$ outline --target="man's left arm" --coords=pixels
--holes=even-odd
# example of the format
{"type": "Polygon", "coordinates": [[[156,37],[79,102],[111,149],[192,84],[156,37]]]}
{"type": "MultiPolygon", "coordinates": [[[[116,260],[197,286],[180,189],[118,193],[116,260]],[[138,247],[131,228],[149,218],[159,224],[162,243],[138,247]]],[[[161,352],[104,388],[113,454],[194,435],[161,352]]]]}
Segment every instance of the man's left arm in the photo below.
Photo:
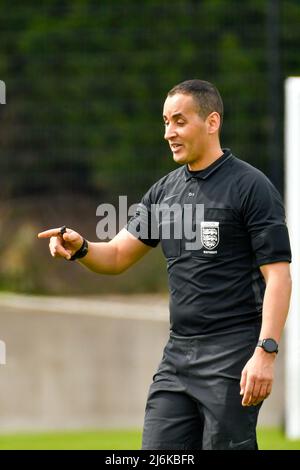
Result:
{"type": "MultiPolygon", "coordinates": [[[[273,338],[278,344],[284,327],[288,312],[291,293],[291,280],[289,262],[276,262],[260,266],[260,269],[264,277],[266,284],[266,288],[263,302],[262,321],[262,325],[260,333],[260,339],[269,338],[273,338]]],[[[260,347],[256,347],[253,355],[243,369],[240,383],[241,387],[241,395],[243,395],[242,406],[257,405],[271,394],[274,375],[274,364],[277,353],[269,353],[260,347]]]]}

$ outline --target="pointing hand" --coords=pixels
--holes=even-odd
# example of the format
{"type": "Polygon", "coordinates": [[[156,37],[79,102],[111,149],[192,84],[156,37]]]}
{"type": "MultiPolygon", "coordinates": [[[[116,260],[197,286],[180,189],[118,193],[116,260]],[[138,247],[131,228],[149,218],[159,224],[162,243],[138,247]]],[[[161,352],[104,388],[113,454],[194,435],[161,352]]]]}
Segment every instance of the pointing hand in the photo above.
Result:
{"type": "Polygon", "coordinates": [[[58,258],[62,258],[70,260],[71,256],[81,248],[83,241],[83,237],[79,234],[71,229],[61,227],[44,231],[39,233],[38,236],[39,239],[46,238],[50,238],[49,247],[50,252],[53,257],[58,258]]]}

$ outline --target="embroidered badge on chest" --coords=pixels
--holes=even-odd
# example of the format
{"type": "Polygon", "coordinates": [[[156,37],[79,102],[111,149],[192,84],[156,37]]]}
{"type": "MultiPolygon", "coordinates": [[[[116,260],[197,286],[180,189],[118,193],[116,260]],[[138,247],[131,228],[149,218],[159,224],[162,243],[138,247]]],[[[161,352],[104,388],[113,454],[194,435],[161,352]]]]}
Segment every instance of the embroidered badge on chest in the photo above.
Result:
{"type": "Polygon", "coordinates": [[[212,250],[218,246],[219,242],[219,222],[202,221],[201,224],[201,241],[205,249],[212,250]]]}

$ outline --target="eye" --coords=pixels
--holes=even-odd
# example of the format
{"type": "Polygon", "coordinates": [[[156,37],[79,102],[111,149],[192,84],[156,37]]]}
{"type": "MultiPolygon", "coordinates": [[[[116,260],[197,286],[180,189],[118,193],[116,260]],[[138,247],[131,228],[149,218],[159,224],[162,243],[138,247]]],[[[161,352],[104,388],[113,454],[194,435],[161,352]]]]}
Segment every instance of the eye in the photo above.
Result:
{"type": "Polygon", "coordinates": [[[178,120],[177,123],[179,125],[183,125],[186,123],[182,120],[178,120]]]}

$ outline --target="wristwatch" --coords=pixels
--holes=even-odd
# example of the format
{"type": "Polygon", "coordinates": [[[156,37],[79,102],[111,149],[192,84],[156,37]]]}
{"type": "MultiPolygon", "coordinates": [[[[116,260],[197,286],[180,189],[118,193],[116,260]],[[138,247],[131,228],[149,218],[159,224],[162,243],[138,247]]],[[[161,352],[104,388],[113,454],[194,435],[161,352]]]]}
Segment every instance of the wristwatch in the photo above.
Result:
{"type": "Polygon", "coordinates": [[[83,239],[83,242],[80,248],[74,253],[70,259],[71,261],[82,258],[87,255],[88,251],[88,244],[87,240],[83,239]]]}
{"type": "Polygon", "coordinates": [[[267,339],[258,340],[257,347],[262,347],[266,352],[271,353],[278,353],[278,344],[274,339],[270,338],[265,338],[267,339]]]}

